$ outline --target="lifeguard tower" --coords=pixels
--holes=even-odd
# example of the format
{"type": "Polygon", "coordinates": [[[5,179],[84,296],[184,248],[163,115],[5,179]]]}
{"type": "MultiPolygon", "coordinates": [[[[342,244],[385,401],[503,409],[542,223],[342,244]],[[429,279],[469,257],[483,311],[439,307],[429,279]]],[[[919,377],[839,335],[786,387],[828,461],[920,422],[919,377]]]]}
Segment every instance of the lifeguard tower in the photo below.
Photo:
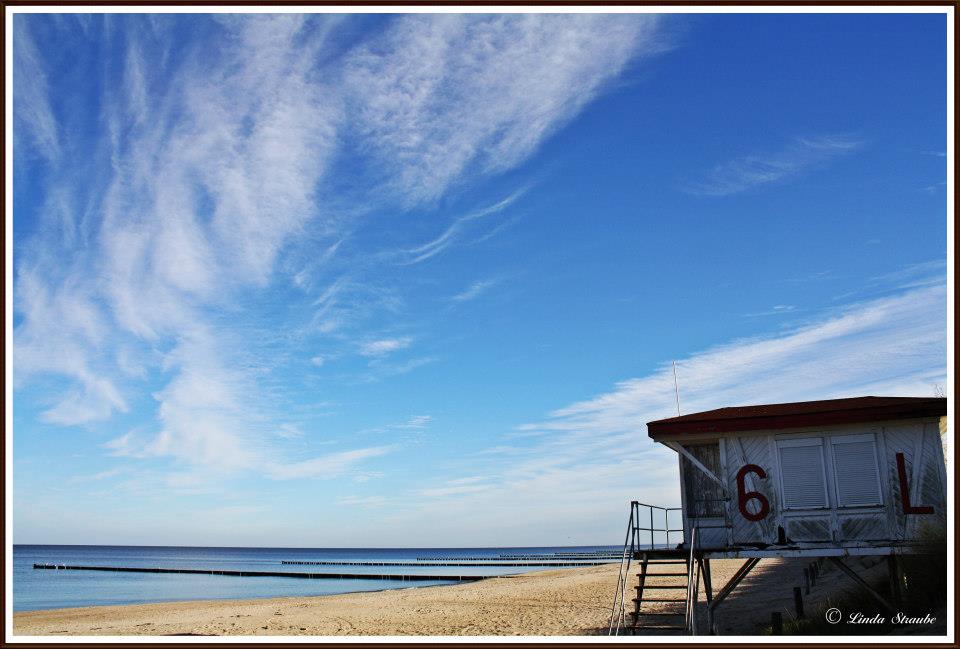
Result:
{"type": "Polygon", "coordinates": [[[861,397],[853,398],[724,408],[648,422],[649,437],[679,453],[682,507],[668,508],[632,502],[610,633],[646,630],[693,632],[699,587],[704,584],[710,630],[714,611],[763,557],[827,557],[880,601],[884,599],[841,559],[858,555],[887,555],[892,584],[896,580],[898,555],[922,552],[931,538],[946,531],[946,477],[940,423],[947,412],[946,398],[861,397]],[[714,594],[710,577],[710,558],[744,558],[744,564],[720,591],[714,594]],[[627,597],[632,565],[638,565],[636,598],[627,597]]]}

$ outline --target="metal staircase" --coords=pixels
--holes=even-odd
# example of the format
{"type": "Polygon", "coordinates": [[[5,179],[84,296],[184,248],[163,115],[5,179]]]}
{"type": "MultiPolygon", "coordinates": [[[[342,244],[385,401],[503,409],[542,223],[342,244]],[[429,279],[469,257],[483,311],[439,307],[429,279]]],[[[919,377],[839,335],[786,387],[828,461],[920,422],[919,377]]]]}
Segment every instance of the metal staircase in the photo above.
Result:
{"type": "Polygon", "coordinates": [[[636,597],[633,599],[634,607],[630,614],[630,623],[626,628],[634,634],[643,631],[686,631],[687,605],[687,592],[689,588],[689,561],[685,558],[666,558],[641,552],[640,571],[637,575],[636,597]]]}
{"type": "Polygon", "coordinates": [[[696,627],[695,614],[700,574],[694,551],[696,544],[696,529],[692,530],[690,544],[672,546],[670,534],[683,533],[682,529],[670,528],[669,513],[680,509],[652,506],[633,500],[608,633],[612,635],[646,633],[679,632],[693,634],[696,627]],[[637,595],[631,599],[633,610],[626,614],[627,588],[634,559],[638,561],[637,585],[631,588],[637,595]],[[663,513],[663,527],[654,527],[654,510],[663,513]],[[649,542],[641,541],[641,532],[649,534],[649,542]],[[649,519],[649,527],[642,527],[640,521],[649,519]],[[658,545],[656,533],[660,533],[663,542],[658,545]]]}

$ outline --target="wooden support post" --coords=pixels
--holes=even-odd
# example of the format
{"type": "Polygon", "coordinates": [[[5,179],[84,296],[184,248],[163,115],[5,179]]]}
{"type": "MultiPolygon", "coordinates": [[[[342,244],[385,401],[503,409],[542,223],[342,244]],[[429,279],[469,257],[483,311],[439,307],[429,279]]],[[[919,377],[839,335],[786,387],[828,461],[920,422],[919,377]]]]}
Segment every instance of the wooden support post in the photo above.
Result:
{"type": "Polygon", "coordinates": [[[803,575],[804,573],[804,594],[809,595],[811,588],[811,572],[810,568],[804,568],[803,575]]]}
{"type": "Polygon", "coordinates": [[[771,613],[771,631],[772,635],[782,635],[783,631],[783,621],[781,612],[776,611],[771,613]]]}
{"type": "Polygon", "coordinates": [[[800,587],[794,587],[793,591],[796,616],[796,619],[804,619],[804,610],[803,605],[802,592],[800,587]]]}
{"type": "Polygon", "coordinates": [[[703,575],[706,600],[708,604],[712,602],[713,597],[711,569],[710,564],[710,559],[701,559],[701,568],[703,575]]]}
{"type": "Polygon", "coordinates": [[[707,608],[707,619],[708,635],[717,635],[716,625],[714,621],[713,614],[713,606],[708,603],[707,608]]]}
{"type": "Polygon", "coordinates": [[[756,565],[760,562],[760,558],[749,558],[744,563],[724,586],[720,590],[708,605],[707,609],[708,617],[708,626],[711,633],[715,633],[714,610],[736,587],[756,565]]]}
{"type": "Polygon", "coordinates": [[[891,594],[894,604],[899,611],[902,605],[901,574],[898,557],[892,554],[887,556],[889,581],[891,594]]]}
{"type": "Polygon", "coordinates": [[[716,608],[734,589],[759,562],[761,558],[749,558],[744,563],[731,578],[728,582],[717,594],[714,598],[711,607],[716,608]]]}

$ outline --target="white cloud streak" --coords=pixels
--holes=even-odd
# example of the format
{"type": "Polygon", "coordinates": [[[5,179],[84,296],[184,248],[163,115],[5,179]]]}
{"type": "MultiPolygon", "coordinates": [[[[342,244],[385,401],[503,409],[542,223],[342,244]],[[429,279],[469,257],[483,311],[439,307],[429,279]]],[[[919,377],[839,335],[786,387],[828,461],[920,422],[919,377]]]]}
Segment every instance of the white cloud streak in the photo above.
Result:
{"type": "Polygon", "coordinates": [[[98,370],[104,361],[102,352],[110,330],[104,314],[95,301],[91,287],[82,281],[68,279],[60,286],[52,287],[45,283],[40,271],[21,266],[16,283],[16,291],[21,300],[23,323],[14,333],[16,356],[16,380],[20,382],[34,373],[52,373],[68,376],[75,383],[60,400],[43,413],[42,418],[48,422],[60,424],[83,424],[107,419],[116,411],[125,412],[129,407],[114,382],[102,376],[98,370]]]}
{"type": "Polygon", "coordinates": [[[704,180],[687,184],[685,188],[690,193],[708,196],[725,196],[740,193],[764,185],[788,179],[831,159],[851,153],[862,146],[861,142],[843,136],[822,136],[814,138],[797,138],[780,151],[766,154],[751,154],[718,165],[709,172],[704,180]]]}
{"type": "Polygon", "coordinates": [[[423,262],[443,252],[463,237],[469,224],[507,209],[525,193],[527,189],[522,189],[513,193],[502,200],[494,204],[467,214],[454,220],[440,236],[426,243],[404,252],[406,259],[402,263],[408,265],[423,262]]]}
{"type": "MultiPolygon", "coordinates": [[[[687,413],[723,406],[858,396],[877,391],[921,395],[928,393],[933,382],[945,376],[946,329],[945,324],[945,288],[943,284],[843,309],[840,314],[782,335],[738,341],[699,353],[678,363],[682,404],[687,413]]],[[[642,426],[650,419],[671,416],[670,400],[673,394],[672,369],[666,366],[652,376],[621,382],[613,392],[560,409],[545,423],[533,427],[542,430],[589,430],[595,432],[614,432],[642,426]]]]}
{"type": "Polygon", "coordinates": [[[451,297],[451,300],[455,302],[466,302],[475,299],[485,293],[497,283],[495,280],[483,280],[481,281],[476,281],[463,291],[451,297]]]}
{"type": "Polygon", "coordinates": [[[396,446],[379,446],[330,454],[304,461],[282,465],[271,465],[266,467],[267,474],[274,479],[283,480],[308,478],[319,479],[333,479],[346,473],[363,460],[385,455],[395,450],[396,446]]]}
{"type": "Polygon", "coordinates": [[[427,427],[432,421],[432,416],[428,415],[418,415],[410,418],[406,423],[398,425],[397,428],[406,429],[422,429],[427,427]]]}
{"type": "Polygon", "coordinates": [[[400,338],[391,338],[375,340],[364,343],[360,346],[360,354],[369,357],[383,356],[399,350],[407,348],[412,344],[412,337],[402,337],[400,338]]]}
{"type": "MultiPolygon", "coordinates": [[[[680,497],[675,454],[650,441],[646,434],[646,422],[675,415],[672,366],[666,364],[646,376],[621,381],[606,393],[554,410],[545,420],[519,427],[533,444],[494,448],[470,458],[470,469],[487,464],[497,477],[482,481],[453,480],[420,489],[416,495],[426,499],[390,518],[391,525],[412,531],[429,519],[437,543],[453,542],[466,534],[479,546],[505,537],[518,544],[541,544],[550,539],[581,543],[619,543],[630,499],[663,505],[677,505],[680,497]],[[590,530],[590,536],[570,530],[590,530]]],[[[946,288],[941,277],[939,285],[907,290],[890,297],[849,305],[819,319],[778,334],[730,342],[691,355],[678,363],[682,409],[687,413],[727,406],[868,395],[932,396],[935,384],[944,385],[946,372],[946,288]]]]}
{"type": "MultiPolygon", "coordinates": [[[[338,474],[337,468],[372,456],[369,448],[292,463],[284,460],[282,428],[266,423],[258,375],[245,357],[244,300],[269,288],[286,248],[313,227],[327,251],[313,263],[327,264],[349,233],[340,220],[326,213],[316,193],[345,141],[389,172],[390,184],[405,207],[436,200],[466,177],[503,172],[530,155],[548,135],[571,119],[637,56],[656,50],[658,17],[422,15],[392,18],[385,33],[326,59],[328,30],[341,18],[286,15],[218,16],[217,45],[174,58],[161,42],[174,17],[156,16],[141,30],[135,17],[104,18],[103,29],[123,52],[116,77],[103,78],[99,118],[106,135],[82,161],[99,164],[103,175],[91,187],[69,174],[48,183],[53,228],[42,228],[18,260],[14,307],[22,318],[15,331],[14,362],[19,387],[39,373],[66,376],[72,385],[42,416],[61,425],[91,424],[125,411],[152,378],[166,383],[154,392],[157,419],[107,444],[109,453],[137,458],[169,458],[195,470],[254,471],[282,479],[338,474]]],[[[18,138],[49,161],[64,155],[43,60],[21,15],[15,22],[15,109],[18,138]]],[[[358,310],[395,308],[395,295],[348,277],[319,299],[310,330],[330,336],[358,318],[358,310]]],[[[410,263],[426,261],[461,239],[469,223],[507,208],[523,191],[461,219],[433,240],[407,253],[410,263]]],[[[359,337],[359,352],[371,358],[379,377],[407,372],[432,360],[420,357],[395,366],[377,364],[413,339],[359,337]]],[[[314,270],[299,266],[288,282],[309,294],[314,270]]],[[[84,23],[84,33],[97,34],[97,26],[84,23]]]]}
{"type": "Polygon", "coordinates": [[[664,49],[658,28],[662,19],[654,15],[447,14],[406,16],[396,22],[382,40],[354,52],[347,64],[350,104],[358,119],[356,127],[379,160],[395,179],[394,185],[410,202],[433,201],[470,171],[491,173],[508,169],[529,156],[545,138],[576,115],[610,81],[618,76],[632,57],[664,49]]]}
{"type": "Polygon", "coordinates": [[[47,76],[38,51],[30,32],[26,16],[14,16],[13,73],[16,80],[13,93],[15,125],[19,127],[15,129],[15,147],[20,155],[23,149],[28,148],[38,153],[49,161],[55,161],[59,158],[60,148],[59,128],[50,104],[47,76]],[[21,140],[19,136],[22,131],[26,132],[28,141],[21,140]]]}

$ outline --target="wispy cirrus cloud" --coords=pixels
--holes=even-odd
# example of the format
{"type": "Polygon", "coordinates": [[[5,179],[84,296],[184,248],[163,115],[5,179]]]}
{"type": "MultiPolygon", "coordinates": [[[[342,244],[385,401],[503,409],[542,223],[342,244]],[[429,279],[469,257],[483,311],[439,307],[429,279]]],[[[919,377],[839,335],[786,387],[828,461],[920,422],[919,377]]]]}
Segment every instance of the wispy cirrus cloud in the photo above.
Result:
{"type": "Polygon", "coordinates": [[[432,422],[433,417],[429,415],[418,415],[412,417],[406,422],[404,424],[398,425],[398,428],[407,429],[422,429],[428,426],[432,422]]]}
{"type": "Polygon", "coordinates": [[[908,265],[895,271],[876,276],[870,279],[871,287],[891,287],[895,290],[900,290],[940,285],[947,271],[947,259],[936,259],[908,265]]]}
{"type": "MultiPolygon", "coordinates": [[[[422,15],[390,18],[384,28],[345,50],[328,42],[331,31],[344,17],[283,15],[217,16],[201,41],[178,42],[182,56],[170,54],[177,16],[105,16],[79,22],[56,20],[51,29],[81,29],[85,36],[101,33],[115,45],[111,67],[89,60],[103,90],[86,119],[104,128],[88,152],[65,148],[50,96],[54,89],[25,15],[15,18],[15,105],[17,137],[48,161],[70,156],[70,169],[98,166],[89,179],[66,173],[47,182],[51,227],[40,228],[18,258],[16,268],[14,358],[20,387],[37,375],[65,376],[72,385],[43,417],[63,426],[99,423],[152,396],[155,412],[132,432],[109,441],[105,450],[120,457],[173,459],[191,481],[204,471],[248,471],[283,479],[338,474],[336,467],[377,456],[368,449],[292,462],[282,426],[282,413],[264,397],[263,376],[276,357],[250,358],[262,334],[254,304],[268,293],[278,276],[303,293],[304,311],[270,327],[290,330],[289,340],[324,336],[343,346],[340,350],[289,354],[322,370],[325,361],[351,351],[370,357],[372,378],[403,374],[436,359],[426,356],[387,363],[392,353],[410,346],[412,338],[377,338],[361,326],[369,313],[397,310],[397,291],[369,278],[366,258],[325,288],[322,282],[332,261],[349,255],[350,217],[329,210],[317,192],[334,174],[343,147],[359,152],[363,165],[383,172],[401,209],[432,203],[469,179],[504,172],[531,155],[547,137],[575,116],[637,57],[662,50],[658,16],[422,15]],[[283,263],[296,249],[308,263],[283,263]]],[[[402,263],[421,263],[466,240],[472,226],[512,206],[524,190],[448,224],[437,237],[404,253],[402,263]]]]}
{"type": "Polygon", "coordinates": [[[401,263],[406,265],[419,263],[427,260],[443,252],[463,238],[467,231],[470,224],[503,211],[509,207],[526,193],[526,188],[516,191],[500,201],[457,218],[448,226],[444,232],[434,239],[424,244],[403,252],[403,259],[401,263]]]}
{"type": "MultiPolygon", "coordinates": [[[[188,61],[172,75],[149,74],[163,68],[163,62],[147,59],[134,30],[128,30],[120,90],[103,98],[100,118],[109,134],[93,157],[112,161],[101,187],[85,189],[100,218],[89,245],[61,251],[74,261],[65,273],[56,252],[65,243],[52,239],[32,242],[41,253],[26,256],[18,266],[16,306],[23,319],[15,331],[15,361],[22,379],[43,371],[73,376],[78,385],[45,416],[65,426],[105,419],[128,406],[115,375],[129,373],[109,362],[115,348],[126,350],[160,345],[168,351],[150,356],[149,373],[163,372],[170,377],[163,388],[155,391],[157,432],[119,438],[111,451],[133,457],[172,457],[187,465],[214,466],[229,470],[257,470],[265,456],[282,465],[282,459],[257,424],[256,378],[237,361],[244,351],[238,330],[217,324],[216,314],[241,293],[265,285],[282,245],[317,213],[312,194],[329,155],[338,109],[311,79],[312,57],[323,41],[295,46],[305,19],[292,16],[252,17],[234,24],[222,35],[224,47],[201,66],[188,61]]],[[[64,177],[52,189],[66,193],[82,191],[64,177]]],[[[124,392],[134,395],[139,385],[123,380],[124,392]]]]}
{"type": "Polygon", "coordinates": [[[773,316],[786,315],[796,311],[796,305],[777,304],[766,310],[744,314],[747,317],[756,317],[773,316]]]}
{"type": "Polygon", "coordinates": [[[380,434],[399,431],[412,431],[416,433],[425,429],[430,425],[433,420],[432,415],[414,415],[405,421],[398,423],[391,423],[358,431],[358,434],[380,434]]]}
{"type": "Polygon", "coordinates": [[[780,150],[768,153],[746,155],[718,165],[708,172],[703,180],[686,183],[683,188],[691,194],[710,196],[725,196],[740,193],[760,186],[785,180],[798,175],[807,170],[837,157],[849,154],[861,147],[862,142],[846,136],[821,136],[812,138],[796,138],[780,150]]]}
{"type": "Polygon", "coordinates": [[[395,188],[411,202],[433,201],[471,172],[490,173],[511,168],[534,152],[543,140],[578,113],[637,56],[659,52],[668,47],[660,27],[664,18],[653,15],[568,14],[458,15],[408,15],[395,22],[381,41],[360,48],[346,60],[351,110],[358,116],[355,127],[383,167],[388,170],[395,188]]]}
{"type": "Polygon", "coordinates": [[[494,487],[495,483],[491,481],[491,476],[472,476],[448,480],[444,486],[440,487],[424,489],[419,491],[420,496],[428,498],[444,498],[450,496],[458,496],[466,494],[478,493],[486,491],[494,487]]]}
{"type": "Polygon", "coordinates": [[[359,351],[361,355],[373,357],[382,356],[409,347],[413,341],[412,337],[400,337],[398,338],[388,338],[369,341],[361,344],[359,351]]]}
{"type": "MultiPolygon", "coordinates": [[[[648,439],[646,422],[676,414],[672,365],[665,363],[651,373],[617,383],[609,391],[559,408],[541,421],[520,426],[523,443],[492,448],[471,457],[463,470],[495,470],[495,481],[448,480],[416,492],[424,501],[397,512],[390,520],[395,526],[411,528],[429,519],[437,542],[453,540],[467,528],[476,543],[491,543],[507,532],[518,543],[537,543],[544,538],[565,538],[571,543],[607,543],[618,539],[630,499],[670,506],[680,503],[675,454],[648,439]],[[571,534],[572,529],[590,530],[591,536],[571,534]]],[[[941,273],[937,284],[903,290],[889,296],[843,306],[776,334],[732,341],[690,355],[678,361],[681,406],[686,413],[727,406],[868,395],[929,396],[946,378],[946,287],[941,273]]]]}
{"type": "MultiPolygon", "coordinates": [[[[686,413],[730,405],[893,393],[920,395],[929,394],[935,381],[942,381],[945,373],[946,330],[941,316],[946,306],[945,284],[941,284],[843,308],[826,318],[780,335],[737,341],[705,351],[678,362],[681,402],[686,413]]],[[[647,420],[671,416],[670,399],[673,395],[672,368],[665,366],[649,377],[621,382],[614,391],[555,411],[549,421],[528,428],[541,431],[568,430],[603,432],[623,431],[629,426],[643,426],[647,420]]]]}
{"type": "Polygon", "coordinates": [[[364,460],[385,455],[395,450],[396,446],[388,445],[350,450],[326,455],[299,462],[269,465],[265,468],[268,476],[275,479],[284,480],[305,478],[324,479],[333,479],[346,473],[364,460]]]}
{"type": "Polygon", "coordinates": [[[35,151],[51,162],[58,159],[61,149],[58,123],[53,113],[49,97],[48,79],[40,54],[33,40],[28,22],[22,19],[13,19],[13,61],[14,75],[18,81],[14,93],[14,142],[18,155],[22,155],[25,150],[35,151]]]}
{"type": "Polygon", "coordinates": [[[462,303],[473,300],[485,293],[491,288],[497,284],[497,280],[480,280],[473,283],[464,290],[450,298],[454,302],[462,303]]]}
{"type": "Polygon", "coordinates": [[[73,385],[41,415],[44,420],[61,425],[85,424],[106,419],[116,412],[125,412],[129,408],[115,381],[104,374],[103,367],[111,362],[105,352],[111,331],[109,320],[95,297],[95,290],[87,280],[69,275],[58,285],[49,283],[41,266],[28,267],[21,263],[15,286],[20,301],[23,324],[14,331],[18,383],[37,373],[50,373],[70,377],[73,385]]]}

